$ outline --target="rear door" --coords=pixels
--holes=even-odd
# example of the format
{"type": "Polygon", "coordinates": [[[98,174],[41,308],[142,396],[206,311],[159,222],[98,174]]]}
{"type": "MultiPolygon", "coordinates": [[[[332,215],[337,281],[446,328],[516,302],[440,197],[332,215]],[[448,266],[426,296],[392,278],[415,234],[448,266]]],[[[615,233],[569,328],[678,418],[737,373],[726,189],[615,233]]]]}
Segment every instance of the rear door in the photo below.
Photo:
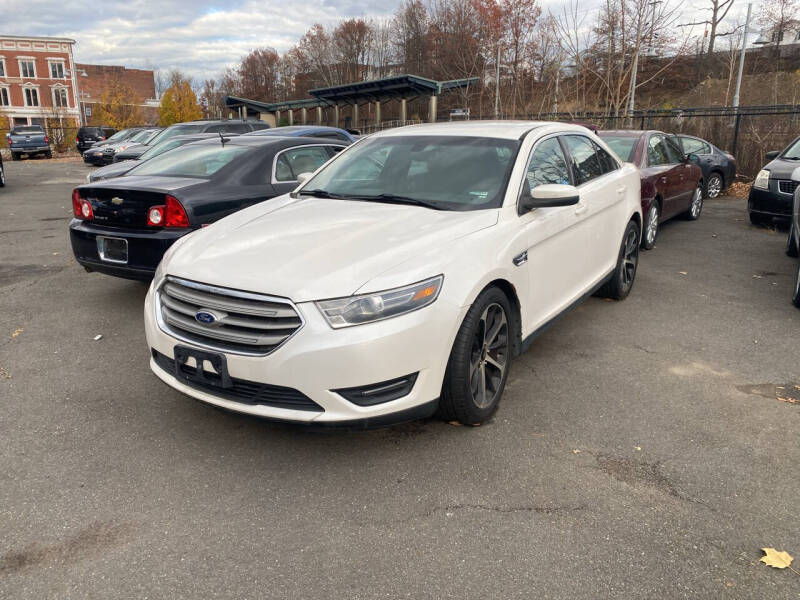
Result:
{"type": "Polygon", "coordinates": [[[692,199],[692,194],[696,186],[697,178],[692,176],[692,171],[696,171],[692,164],[687,162],[684,153],[681,149],[677,140],[674,136],[667,136],[665,140],[671,159],[671,164],[673,164],[673,172],[676,176],[676,196],[674,206],[674,214],[678,214],[683,212],[688,209],[692,199]]]}
{"type": "Polygon", "coordinates": [[[680,175],[676,169],[677,163],[677,157],[670,151],[664,134],[656,133],[650,135],[647,141],[647,165],[655,175],[656,193],[662,197],[662,219],[668,218],[676,213],[682,194],[680,175]]]}

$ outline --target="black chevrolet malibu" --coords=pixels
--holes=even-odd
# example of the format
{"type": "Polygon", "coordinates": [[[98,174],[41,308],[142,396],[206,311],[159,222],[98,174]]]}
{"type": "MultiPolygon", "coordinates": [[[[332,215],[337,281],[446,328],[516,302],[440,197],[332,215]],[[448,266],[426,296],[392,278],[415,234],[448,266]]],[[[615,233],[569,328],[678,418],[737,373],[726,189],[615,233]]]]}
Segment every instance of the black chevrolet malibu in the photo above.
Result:
{"type": "Polygon", "coordinates": [[[151,279],[164,253],[176,239],[241,209],[289,192],[298,185],[297,175],[315,170],[348,144],[339,141],[308,138],[240,137],[214,138],[184,145],[143,163],[132,170],[124,177],[83,185],[74,190],[72,198],[74,217],[70,224],[70,238],[76,260],[87,270],[132,279],[151,279]]]}
{"type": "Polygon", "coordinates": [[[776,220],[787,224],[791,218],[794,192],[800,182],[800,171],[794,176],[794,171],[800,167],[800,136],[781,151],[766,152],[766,157],[769,161],[757,175],[749,193],[748,204],[749,219],[754,225],[769,224],[776,220]]]}

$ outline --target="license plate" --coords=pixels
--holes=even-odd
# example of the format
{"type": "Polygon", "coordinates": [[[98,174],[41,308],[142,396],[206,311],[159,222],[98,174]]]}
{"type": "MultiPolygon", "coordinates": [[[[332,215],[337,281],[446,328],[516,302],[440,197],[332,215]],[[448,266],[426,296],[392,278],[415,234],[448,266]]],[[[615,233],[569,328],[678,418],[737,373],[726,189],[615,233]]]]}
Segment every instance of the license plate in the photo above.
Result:
{"type": "Polygon", "coordinates": [[[232,382],[228,373],[226,359],[224,355],[217,353],[204,351],[184,346],[174,346],[175,377],[190,383],[217,387],[223,389],[232,387],[232,382]]]}
{"type": "Polygon", "coordinates": [[[97,236],[96,240],[99,258],[106,262],[121,264],[126,264],[128,261],[128,239],[102,236],[97,236]]]}

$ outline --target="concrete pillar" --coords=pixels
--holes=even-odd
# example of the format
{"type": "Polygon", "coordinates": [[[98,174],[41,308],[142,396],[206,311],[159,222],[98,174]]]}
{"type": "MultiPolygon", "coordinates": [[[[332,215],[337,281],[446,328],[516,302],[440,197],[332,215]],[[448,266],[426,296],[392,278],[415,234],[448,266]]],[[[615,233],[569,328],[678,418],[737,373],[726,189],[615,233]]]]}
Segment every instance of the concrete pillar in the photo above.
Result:
{"type": "Polygon", "coordinates": [[[402,125],[405,125],[407,118],[407,102],[405,98],[402,98],[400,102],[400,120],[402,125]]]}
{"type": "Polygon", "coordinates": [[[436,123],[437,113],[437,105],[438,97],[435,95],[431,95],[429,99],[429,123],[436,123]]]}
{"type": "Polygon", "coordinates": [[[278,127],[280,126],[281,116],[281,112],[280,110],[276,110],[275,113],[276,127],[278,127]]]}
{"type": "Polygon", "coordinates": [[[338,104],[334,106],[334,122],[333,126],[335,127],[339,127],[339,108],[338,104]]]}
{"type": "Polygon", "coordinates": [[[351,127],[354,129],[358,129],[359,115],[359,107],[358,103],[354,103],[352,109],[352,123],[351,127]]]}
{"type": "Polygon", "coordinates": [[[273,129],[276,125],[275,115],[271,113],[260,113],[260,120],[266,122],[273,129]]]}
{"type": "Polygon", "coordinates": [[[293,125],[293,111],[294,110],[290,109],[286,112],[288,112],[288,123],[290,126],[293,125]]]}
{"type": "Polygon", "coordinates": [[[322,107],[318,106],[317,108],[316,106],[316,117],[317,125],[321,125],[322,123],[322,107]]]}
{"type": "Polygon", "coordinates": [[[302,125],[306,125],[307,123],[307,110],[305,107],[301,109],[301,121],[302,125]]]}
{"type": "Polygon", "coordinates": [[[380,125],[381,121],[381,102],[376,100],[375,105],[375,123],[376,125],[380,125]]]}

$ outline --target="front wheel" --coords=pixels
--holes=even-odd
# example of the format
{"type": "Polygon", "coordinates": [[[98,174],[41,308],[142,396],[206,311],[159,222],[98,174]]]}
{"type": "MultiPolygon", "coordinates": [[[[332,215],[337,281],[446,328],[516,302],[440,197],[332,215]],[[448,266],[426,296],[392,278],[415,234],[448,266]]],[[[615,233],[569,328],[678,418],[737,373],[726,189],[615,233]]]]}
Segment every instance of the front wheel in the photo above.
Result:
{"type": "Polygon", "coordinates": [[[692,200],[688,210],[685,215],[688,220],[695,220],[699,219],[703,206],[703,200],[702,185],[698,184],[693,194],[692,200]]]}
{"type": "Polygon", "coordinates": [[[600,290],[599,295],[616,300],[622,300],[631,292],[638,266],[640,229],[636,221],[629,221],[624,234],[615,269],[610,279],[600,290]]]}
{"type": "Polygon", "coordinates": [[[3,167],[1,163],[0,164],[0,187],[4,187],[5,185],[5,179],[3,167]]]}
{"type": "Polygon", "coordinates": [[[467,313],[456,337],[446,369],[438,412],[439,416],[446,420],[473,425],[482,423],[493,415],[497,408],[506,382],[511,358],[511,342],[513,333],[511,305],[505,294],[498,287],[488,287],[477,298],[467,313]]]}
{"type": "Polygon", "coordinates": [[[660,212],[660,208],[657,200],[653,200],[651,203],[645,218],[645,227],[641,242],[642,249],[650,250],[654,248],[659,229],[660,212]]]}
{"type": "Polygon", "coordinates": [[[716,198],[720,196],[724,188],[723,180],[721,175],[717,173],[712,173],[709,177],[706,186],[706,198],[716,198]]]}
{"type": "Polygon", "coordinates": [[[794,223],[792,222],[788,233],[786,247],[785,252],[788,256],[798,258],[798,246],[795,241],[795,234],[794,223]]]}
{"type": "Polygon", "coordinates": [[[795,307],[800,308],[800,260],[798,263],[798,272],[797,272],[792,301],[795,307]]]}

